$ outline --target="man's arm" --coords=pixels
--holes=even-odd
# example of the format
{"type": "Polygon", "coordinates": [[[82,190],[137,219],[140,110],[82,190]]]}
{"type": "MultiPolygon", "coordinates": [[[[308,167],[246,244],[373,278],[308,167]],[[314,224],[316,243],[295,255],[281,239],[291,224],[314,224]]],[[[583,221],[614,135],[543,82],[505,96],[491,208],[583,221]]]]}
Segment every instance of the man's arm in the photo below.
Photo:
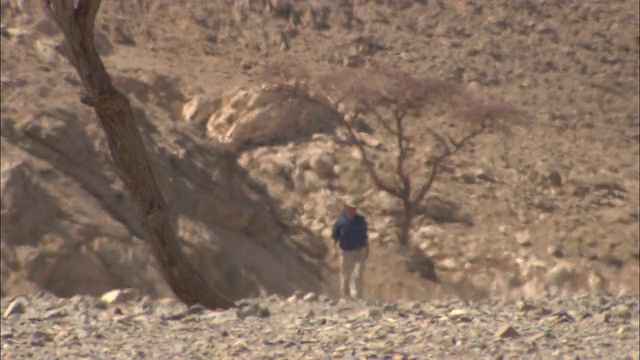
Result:
{"type": "Polygon", "coordinates": [[[339,248],[339,238],[338,240],[339,232],[339,220],[337,220],[334,224],[332,228],[331,239],[332,244],[330,247],[330,255],[333,259],[337,256],[339,248]]]}
{"type": "Polygon", "coordinates": [[[333,241],[332,252],[332,257],[337,257],[340,248],[339,247],[339,241],[333,241]]]}
{"type": "Polygon", "coordinates": [[[368,231],[368,227],[366,219],[363,217],[365,237],[365,259],[367,259],[369,255],[370,251],[369,240],[368,231]]]}
{"type": "Polygon", "coordinates": [[[370,251],[370,247],[368,241],[367,244],[365,246],[365,259],[367,259],[369,255],[370,251]]]}

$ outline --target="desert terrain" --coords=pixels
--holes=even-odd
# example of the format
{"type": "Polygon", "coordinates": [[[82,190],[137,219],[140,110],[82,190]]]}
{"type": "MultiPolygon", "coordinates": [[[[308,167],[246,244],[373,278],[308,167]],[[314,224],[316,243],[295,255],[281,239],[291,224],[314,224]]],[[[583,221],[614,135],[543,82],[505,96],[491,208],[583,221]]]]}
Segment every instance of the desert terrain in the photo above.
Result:
{"type": "MultiPolygon", "coordinates": [[[[639,277],[638,184],[639,129],[638,110],[638,4],[633,1],[558,2],[554,1],[272,1],[210,1],[103,1],[96,24],[96,47],[114,83],[131,101],[156,178],[170,209],[177,234],[190,259],[211,285],[235,301],[256,301],[280,309],[294,303],[309,322],[320,321],[303,306],[312,306],[330,325],[342,305],[364,322],[391,314],[389,322],[457,323],[462,310],[473,325],[502,304],[538,326],[522,301],[540,302],[544,318],[563,319],[565,306],[575,312],[562,332],[573,332],[594,320],[609,330],[583,337],[614,336],[623,356],[637,354],[639,277]],[[527,115],[507,132],[492,132],[478,137],[446,162],[414,220],[409,248],[399,248],[395,228],[401,203],[376,187],[364,169],[357,150],[333,120],[345,114],[329,101],[308,101],[331,96],[318,86],[322,74],[397,71],[458,84],[474,100],[506,103],[527,115]],[[365,275],[365,300],[353,306],[337,299],[337,262],[328,256],[329,231],[346,195],[361,198],[361,212],[369,219],[372,251],[365,275]],[[310,89],[302,96],[290,88],[298,73],[310,89]],[[287,66],[293,75],[285,79],[268,76],[270,68],[287,66]],[[617,320],[605,321],[596,315],[604,313],[617,320]]],[[[28,316],[71,323],[70,316],[46,317],[45,312],[55,308],[115,316],[113,307],[93,305],[94,298],[114,289],[133,288],[140,296],[131,308],[174,301],[172,291],[162,279],[130,200],[113,166],[102,129],[92,110],[80,103],[82,83],[67,59],[62,35],[34,1],[2,0],[1,99],[2,214],[1,254],[3,312],[24,295],[26,310],[3,319],[3,359],[6,341],[28,345],[19,334],[32,334],[23,323],[28,316]]],[[[321,342],[328,357],[345,358],[346,350],[332,354],[333,342],[315,339],[262,358],[278,358],[321,342]]],[[[543,356],[527,347],[512,349],[499,342],[499,349],[478,350],[487,356],[543,356]]],[[[197,356],[260,358],[241,346],[197,356]]],[[[190,323],[226,321],[227,311],[206,317],[197,308],[186,316],[190,323]]],[[[385,139],[374,129],[360,134],[373,149],[385,149],[385,139]]],[[[579,345],[558,348],[544,334],[549,357],[572,353],[579,345]]],[[[443,346],[429,349],[435,358],[465,354],[443,346]]],[[[407,357],[424,358],[428,352],[396,343],[407,357]]],[[[423,141],[414,155],[428,160],[433,145],[423,141]]],[[[512,323],[520,333],[545,331],[512,323]]],[[[46,348],[59,339],[45,336],[39,340],[46,348]]],[[[415,124],[430,124],[435,120],[426,115],[415,124]]],[[[325,356],[309,350],[310,359],[325,356]]]]}

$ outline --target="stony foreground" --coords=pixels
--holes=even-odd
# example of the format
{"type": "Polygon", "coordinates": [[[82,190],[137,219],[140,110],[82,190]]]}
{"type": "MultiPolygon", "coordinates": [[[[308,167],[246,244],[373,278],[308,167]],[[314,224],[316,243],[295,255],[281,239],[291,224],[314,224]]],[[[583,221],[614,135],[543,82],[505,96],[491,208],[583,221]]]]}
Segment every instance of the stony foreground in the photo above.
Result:
{"type": "Polygon", "coordinates": [[[274,297],[239,301],[239,308],[225,311],[210,311],[198,306],[188,308],[173,299],[151,300],[145,298],[123,302],[127,297],[106,300],[80,296],[64,300],[48,294],[2,299],[2,359],[225,359],[447,359],[468,358],[509,359],[513,358],[552,359],[638,359],[638,298],[634,296],[610,297],[606,295],[594,295],[551,297],[534,301],[489,299],[478,303],[466,303],[458,300],[402,303],[382,303],[375,301],[339,301],[312,294],[285,299],[274,297]]]}

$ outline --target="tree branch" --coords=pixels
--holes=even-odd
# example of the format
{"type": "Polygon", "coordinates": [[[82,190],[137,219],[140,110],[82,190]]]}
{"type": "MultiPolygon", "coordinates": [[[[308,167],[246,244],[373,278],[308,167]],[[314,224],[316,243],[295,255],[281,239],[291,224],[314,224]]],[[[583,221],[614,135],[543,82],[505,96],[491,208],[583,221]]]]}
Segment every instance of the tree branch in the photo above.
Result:
{"type": "Polygon", "coordinates": [[[427,181],[418,191],[412,202],[418,203],[422,201],[431,188],[437,176],[441,163],[447,158],[459,151],[467,142],[483,133],[488,128],[483,124],[481,127],[473,131],[464,137],[459,141],[455,141],[452,137],[448,136],[449,142],[448,144],[442,135],[430,128],[426,129],[444,148],[443,152],[434,159],[429,177],[427,181]],[[453,147],[452,149],[449,143],[450,143],[453,147]]]}
{"type": "Polygon", "coordinates": [[[481,127],[472,132],[459,141],[455,141],[453,138],[449,137],[449,139],[451,143],[454,147],[447,155],[448,156],[452,155],[462,148],[468,141],[478,136],[483,133],[486,129],[485,125],[481,127]]]}
{"type": "Polygon", "coordinates": [[[71,52],[70,58],[87,92],[87,96],[82,98],[81,102],[93,108],[105,132],[113,160],[118,174],[131,196],[138,216],[146,232],[147,240],[159,265],[165,280],[179,298],[188,305],[199,303],[209,308],[223,308],[234,307],[233,303],[208,285],[202,276],[189,261],[179,244],[172,225],[168,206],[163,198],[155,179],[130,103],[126,97],[115,89],[94,45],[93,30],[95,21],[101,0],[41,0],[45,13],[52,17],[61,29],[71,52]]]}
{"type": "Polygon", "coordinates": [[[401,193],[400,191],[384,181],[375,170],[375,167],[372,161],[370,160],[363,143],[360,139],[358,139],[355,133],[355,130],[351,124],[344,119],[342,121],[349,135],[351,142],[358,148],[361,155],[363,164],[366,170],[377,187],[395,197],[401,198],[401,193]]]}
{"type": "Polygon", "coordinates": [[[449,143],[445,140],[443,136],[429,127],[428,128],[427,126],[426,131],[434,137],[439,144],[443,147],[444,151],[444,153],[448,153],[451,151],[449,145],[449,143]]]}
{"type": "Polygon", "coordinates": [[[368,104],[364,103],[363,105],[365,109],[369,113],[373,114],[374,117],[378,123],[378,124],[384,128],[384,130],[395,136],[398,136],[397,131],[390,126],[389,125],[378,111],[374,108],[368,104]]]}
{"type": "Polygon", "coordinates": [[[411,183],[409,178],[405,171],[404,167],[407,156],[406,145],[407,143],[404,138],[404,130],[403,125],[404,113],[400,111],[394,111],[394,115],[396,127],[396,138],[398,147],[398,151],[396,165],[396,174],[401,185],[400,189],[403,201],[409,200],[411,192],[411,183]]]}
{"type": "Polygon", "coordinates": [[[51,16],[58,25],[64,35],[71,54],[69,57],[73,65],[77,70],[85,88],[91,95],[96,97],[101,95],[115,92],[109,76],[100,58],[94,45],[94,24],[100,5],[101,0],[77,0],[77,8],[74,0],[43,0],[45,14],[51,16]]]}
{"type": "Polygon", "coordinates": [[[412,203],[417,204],[421,202],[431,188],[438,174],[439,168],[442,162],[447,155],[442,154],[434,159],[429,177],[426,183],[421,186],[416,195],[412,200],[412,203]]]}

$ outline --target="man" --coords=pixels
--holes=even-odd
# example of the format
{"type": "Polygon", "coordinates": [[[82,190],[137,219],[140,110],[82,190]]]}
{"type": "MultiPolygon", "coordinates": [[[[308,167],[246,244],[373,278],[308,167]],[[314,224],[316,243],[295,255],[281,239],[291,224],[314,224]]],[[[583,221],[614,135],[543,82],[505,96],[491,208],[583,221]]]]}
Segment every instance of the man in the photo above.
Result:
{"type": "Polygon", "coordinates": [[[343,215],[335,222],[332,229],[333,251],[334,258],[340,252],[341,273],[340,277],[341,295],[345,298],[350,297],[350,287],[352,281],[354,283],[355,291],[353,298],[360,298],[362,294],[364,265],[369,253],[368,232],[366,218],[357,212],[357,205],[354,199],[348,199],[345,203],[343,215]]]}

